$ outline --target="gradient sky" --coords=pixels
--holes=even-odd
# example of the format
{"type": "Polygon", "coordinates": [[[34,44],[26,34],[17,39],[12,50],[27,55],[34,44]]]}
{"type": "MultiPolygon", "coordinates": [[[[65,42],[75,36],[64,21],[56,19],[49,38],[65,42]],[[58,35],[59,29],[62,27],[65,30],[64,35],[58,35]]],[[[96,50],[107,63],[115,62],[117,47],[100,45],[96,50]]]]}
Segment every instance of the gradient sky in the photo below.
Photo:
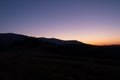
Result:
{"type": "Polygon", "coordinates": [[[0,0],[0,33],[17,33],[22,34],[39,37],[49,37],[49,38],[53,37],[65,40],[77,40],[90,44],[100,45],[113,44],[120,44],[120,0],[0,0]]]}

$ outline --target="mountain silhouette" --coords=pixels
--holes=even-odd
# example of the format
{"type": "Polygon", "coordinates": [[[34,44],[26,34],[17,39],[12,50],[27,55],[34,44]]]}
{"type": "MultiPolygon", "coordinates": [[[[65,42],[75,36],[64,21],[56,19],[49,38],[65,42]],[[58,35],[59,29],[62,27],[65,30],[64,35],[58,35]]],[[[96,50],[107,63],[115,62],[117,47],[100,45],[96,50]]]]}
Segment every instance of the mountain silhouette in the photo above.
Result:
{"type": "Polygon", "coordinates": [[[1,33],[0,36],[0,46],[3,51],[3,48],[6,49],[6,47],[11,50],[20,49],[28,49],[32,50],[33,49],[37,49],[39,51],[46,51],[50,53],[60,54],[65,55],[77,55],[81,56],[85,55],[90,56],[100,56],[105,55],[103,56],[112,55],[114,54],[115,56],[116,54],[119,55],[118,52],[120,52],[120,45],[116,45],[104,46],[97,46],[86,44],[85,43],[74,40],[62,40],[54,38],[46,38],[42,37],[38,38],[24,35],[12,33],[1,33]],[[85,54],[80,54],[83,52],[85,54]],[[117,51],[117,53],[115,54],[114,53],[117,51]]]}
{"type": "Polygon", "coordinates": [[[11,33],[0,33],[0,45],[5,45],[3,46],[7,45],[10,45],[14,43],[15,42],[20,42],[21,40],[21,42],[25,40],[26,38],[30,38],[28,39],[32,38],[37,39],[39,41],[40,41],[44,42],[58,45],[64,45],[71,44],[75,45],[73,44],[83,45],[87,45],[87,44],[74,40],[62,40],[54,38],[46,38],[42,37],[38,38],[27,36],[19,34],[11,33]]]}
{"type": "Polygon", "coordinates": [[[77,55],[81,56],[85,55],[83,56],[96,56],[100,57],[101,55],[101,58],[104,54],[104,56],[113,55],[113,54],[115,55],[120,55],[120,54],[118,54],[120,51],[120,45],[116,45],[104,46],[97,46],[86,44],[85,43],[74,40],[62,40],[54,38],[46,38],[42,37],[38,38],[24,35],[12,33],[1,33],[0,36],[0,46],[3,51],[2,47],[3,48],[6,49],[6,47],[11,50],[20,49],[28,49],[32,50],[33,49],[37,49],[39,51],[45,51],[49,53],[52,53],[66,55],[73,55],[77,56],[77,55]],[[117,51],[117,53],[115,54],[114,53],[117,51]],[[83,53],[85,54],[80,54],[83,53]]]}
{"type": "Polygon", "coordinates": [[[0,46],[3,46],[12,45],[14,42],[23,41],[26,36],[27,38],[27,36],[19,34],[9,33],[0,33],[0,46]]]}
{"type": "Polygon", "coordinates": [[[3,80],[39,80],[43,79],[50,80],[112,80],[116,79],[120,80],[119,76],[120,70],[120,45],[101,46],[97,46],[86,44],[85,43],[74,40],[62,40],[54,38],[46,38],[42,37],[38,38],[19,34],[9,33],[0,33],[0,79],[3,80]]]}
{"type": "Polygon", "coordinates": [[[62,45],[69,44],[73,44],[86,45],[85,43],[80,42],[76,40],[62,40],[54,38],[41,38],[43,37],[37,39],[41,40],[45,42],[49,42],[57,45],[62,45]]]}

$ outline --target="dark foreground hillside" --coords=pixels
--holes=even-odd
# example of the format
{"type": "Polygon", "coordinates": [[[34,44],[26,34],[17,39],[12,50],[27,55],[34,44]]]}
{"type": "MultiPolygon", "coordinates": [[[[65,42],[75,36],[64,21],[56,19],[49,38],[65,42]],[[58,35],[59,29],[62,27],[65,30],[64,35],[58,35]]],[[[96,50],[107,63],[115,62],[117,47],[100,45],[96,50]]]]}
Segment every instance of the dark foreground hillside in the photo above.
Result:
{"type": "Polygon", "coordinates": [[[22,36],[24,35],[19,35],[19,39],[15,34],[10,34],[6,36],[2,34],[2,38],[0,35],[0,41],[2,42],[0,46],[0,80],[120,80],[120,46],[101,46],[101,47],[89,45],[75,41],[63,41],[55,39],[51,39],[39,38],[39,39],[31,37],[24,36],[24,39],[22,36]],[[5,45],[7,41],[9,44],[5,45]],[[13,37],[9,37],[7,36],[12,36],[13,37]]]}
{"type": "Polygon", "coordinates": [[[49,80],[119,80],[120,72],[120,59],[105,59],[86,57],[72,56],[54,55],[56,54],[50,55],[50,54],[46,52],[30,51],[10,51],[8,52],[1,52],[0,59],[0,80],[42,80],[40,79],[49,80]]]}

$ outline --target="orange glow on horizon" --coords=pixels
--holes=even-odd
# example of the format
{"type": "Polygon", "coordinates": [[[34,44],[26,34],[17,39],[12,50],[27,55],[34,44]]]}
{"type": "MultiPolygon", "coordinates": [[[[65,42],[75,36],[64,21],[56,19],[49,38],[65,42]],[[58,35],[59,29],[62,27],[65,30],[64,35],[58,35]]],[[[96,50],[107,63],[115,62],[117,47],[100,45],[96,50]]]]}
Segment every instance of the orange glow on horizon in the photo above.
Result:
{"type": "Polygon", "coordinates": [[[78,39],[78,40],[88,44],[97,45],[120,45],[120,39],[114,39],[110,38],[112,39],[108,38],[104,38],[104,37],[100,39],[99,38],[87,39],[78,39]]]}
{"type": "MultiPolygon", "coordinates": [[[[103,35],[99,35],[95,34],[94,35],[92,34],[93,35],[89,34],[84,35],[86,34],[82,35],[79,35],[79,38],[77,35],[69,34],[67,36],[63,34],[54,34],[56,35],[48,36],[50,35],[44,37],[52,38],[55,38],[63,40],[75,40],[88,44],[101,46],[102,45],[120,45],[120,38],[117,37],[119,36],[112,36],[110,35],[111,36],[107,35],[109,36],[103,35]]],[[[41,36],[43,36],[42,34],[41,36]]]]}
{"type": "Polygon", "coordinates": [[[120,45],[120,41],[115,41],[117,42],[113,41],[82,41],[85,43],[95,45],[120,45]]]}
{"type": "MultiPolygon", "coordinates": [[[[76,38],[78,39],[74,38],[67,38],[69,39],[65,38],[60,38],[63,40],[77,40],[84,43],[88,44],[101,46],[102,45],[120,45],[120,39],[118,39],[106,38],[102,37],[104,38],[101,37],[101,39],[99,38],[76,38]]],[[[58,37],[58,39],[59,39],[59,38],[58,37]]]]}

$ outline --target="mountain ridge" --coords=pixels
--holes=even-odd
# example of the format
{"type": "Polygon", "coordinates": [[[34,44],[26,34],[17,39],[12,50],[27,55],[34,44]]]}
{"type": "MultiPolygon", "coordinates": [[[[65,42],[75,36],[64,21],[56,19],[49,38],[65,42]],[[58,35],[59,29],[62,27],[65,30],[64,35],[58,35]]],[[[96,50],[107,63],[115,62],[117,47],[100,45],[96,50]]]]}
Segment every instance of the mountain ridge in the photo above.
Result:
{"type": "MultiPolygon", "coordinates": [[[[21,35],[23,34],[9,33],[0,33],[0,43],[7,43],[7,40],[10,44],[10,40],[12,42],[16,40],[16,41],[19,40],[17,41],[24,40],[24,38],[32,38],[30,37],[32,36],[21,35]]],[[[42,37],[36,38],[38,37],[32,37],[33,38],[44,41],[44,42],[48,42],[53,43],[58,45],[71,44],[75,44],[88,45],[84,43],[76,40],[63,40],[55,38],[48,38],[42,37]]]]}
{"type": "Polygon", "coordinates": [[[89,56],[87,57],[92,56],[92,57],[94,56],[98,57],[102,56],[100,57],[106,57],[104,56],[108,57],[108,55],[112,55],[111,56],[115,55],[115,56],[120,54],[117,53],[120,53],[120,45],[116,46],[115,45],[113,46],[96,46],[87,44],[74,40],[62,40],[54,38],[45,38],[43,37],[39,38],[28,36],[17,34],[12,33],[12,34],[6,33],[8,34],[2,34],[0,34],[0,50],[3,51],[1,50],[7,51],[5,50],[19,51],[23,50],[24,51],[28,50],[29,51],[39,51],[37,52],[43,51],[44,53],[44,51],[51,54],[51,53],[54,54],[66,55],[79,56],[89,56]],[[113,53],[117,52],[116,53],[116,54],[113,53]],[[2,36],[4,35],[4,36],[4,37],[2,36]],[[9,36],[7,35],[9,35],[11,36],[9,36]],[[6,36],[5,35],[6,35],[8,36],[6,36]]]}
{"type": "MultiPolygon", "coordinates": [[[[100,45],[94,45],[85,43],[80,41],[74,40],[63,40],[55,38],[51,38],[41,37],[34,37],[21,34],[13,33],[0,33],[0,45],[3,44],[4,45],[8,43],[9,45],[12,41],[13,42],[16,40],[21,41],[25,39],[23,38],[33,38],[44,41],[44,42],[48,42],[58,45],[71,44],[76,44],[83,45],[96,46],[98,47],[100,45]]],[[[102,45],[100,46],[106,47],[111,46],[115,47],[119,47],[120,45],[119,44],[117,45],[102,45]]]]}

